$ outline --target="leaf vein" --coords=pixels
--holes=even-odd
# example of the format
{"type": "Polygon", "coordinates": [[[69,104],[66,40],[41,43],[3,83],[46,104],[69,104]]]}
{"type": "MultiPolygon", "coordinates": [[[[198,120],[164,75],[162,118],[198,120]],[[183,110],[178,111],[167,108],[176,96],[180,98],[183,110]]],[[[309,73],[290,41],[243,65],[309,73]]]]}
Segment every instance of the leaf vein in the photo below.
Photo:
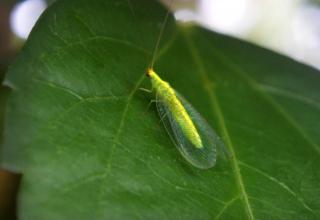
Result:
{"type": "Polygon", "coordinates": [[[71,89],[65,87],[52,82],[47,81],[37,78],[32,78],[33,81],[37,82],[52,88],[62,90],[66,92],[79,99],[80,100],[84,98],[79,94],[71,89]]]}
{"type": "Polygon", "coordinates": [[[233,198],[227,202],[225,204],[220,211],[216,216],[214,219],[215,220],[221,219],[220,218],[223,214],[228,208],[229,206],[233,204],[233,202],[234,202],[238,199],[239,199],[240,196],[239,195],[233,198]]]}
{"type": "MultiPolygon", "coordinates": [[[[222,131],[228,147],[231,153],[231,157],[232,165],[237,184],[241,193],[243,200],[245,209],[249,219],[251,220],[255,219],[254,217],[252,208],[250,203],[248,197],[243,181],[243,180],[237,160],[233,145],[227,128],[225,122],[224,118],[220,105],[216,96],[212,91],[210,86],[204,86],[204,88],[207,92],[209,96],[212,109],[216,114],[218,118],[222,131]]],[[[199,55],[197,50],[193,44],[190,38],[185,31],[182,31],[183,35],[185,38],[189,49],[201,74],[202,81],[204,82],[204,85],[213,85],[210,81],[207,73],[199,55]]]]}
{"type": "Polygon", "coordinates": [[[231,58],[229,60],[230,62],[226,62],[227,58],[216,49],[215,48],[216,57],[220,59],[230,70],[242,78],[247,81],[248,85],[252,87],[251,88],[260,93],[261,96],[281,115],[296,131],[309,145],[310,147],[320,155],[320,146],[313,142],[313,141],[309,136],[300,126],[296,121],[288,112],[284,110],[284,108],[267,93],[263,90],[261,88],[258,83],[242,70],[235,62],[231,63],[231,58]]]}
{"type": "Polygon", "coordinates": [[[191,192],[203,195],[207,197],[216,202],[223,204],[225,204],[225,202],[210,195],[199,190],[196,190],[184,187],[177,185],[176,185],[163,177],[155,172],[146,162],[147,167],[153,174],[155,176],[165,183],[174,187],[175,189],[184,191],[189,192],[191,192]]]}
{"type": "Polygon", "coordinates": [[[259,169],[245,163],[241,161],[239,161],[239,164],[242,166],[252,170],[253,171],[254,171],[265,177],[271,181],[277,184],[282,188],[285,190],[295,198],[296,198],[303,207],[309,211],[313,213],[314,213],[314,210],[307,205],[303,199],[288,186],[283,182],[270,175],[259,169]]]}
{"type": "Polygon", "coordinates": [[[304,96],[298,94],[290,91],[286,91],[282,89],[278,88],[268,85],[259,84],[260,89],[266,92],[273,93],[273,94],[287,98],[288,98],[299,101],[314,107],[320,110],[320,107],[319,102],[304,96]]]}
{"type": "MultiPolygon", "coordinates": [[[[107,165],[103,178],[106,179],[110,173],[111,172],[111,168],[112,162],[111,162],[115,148],[117,144],[119,138],[124,125],[124,123],[130,104],[135,92],[136,92],[139,86],[142,82],[145,76],[144,73],[138,80],[133,89],[130,93],[127,99],[127,103],[124,108],[120,121],[119,126],[115,134],[112,146],[111,147],[107,165]]],[[[100,191],[99,196],[100,194],[98,201],[100,204],[100,208],[102,204],[102,198],[104,195],[104,191],[102,191],[103,187],[104,187],[104,183],[101,183],[100,191]]]]}
{"type": "Polygon", "coordinates": [[[91,41],[98,40],[102,40],[117,43],[123,44],[132,48],[134,48],[145,53],[146,54],[150,54],[150,52],[144,48],[137,45],[131,42],[125,40],[113,38],[114,37],[110,37],[98,35],[98,36],[89,37],[83,40],[81,40],[71,43],[69,43],[67,47],[76,46],[74,45],[84,44],[91,41]]]}
{"type": "Polygon", "coordinates": [[[74,17],[76,21],[77,21],[86,29],[87,29],[88,32],[93,36],[95,36],[96,35],[92,29],[90,28],[88,24],[81,19],[81,15],[80,17],[74,8],[73,9],[74,17]]]}

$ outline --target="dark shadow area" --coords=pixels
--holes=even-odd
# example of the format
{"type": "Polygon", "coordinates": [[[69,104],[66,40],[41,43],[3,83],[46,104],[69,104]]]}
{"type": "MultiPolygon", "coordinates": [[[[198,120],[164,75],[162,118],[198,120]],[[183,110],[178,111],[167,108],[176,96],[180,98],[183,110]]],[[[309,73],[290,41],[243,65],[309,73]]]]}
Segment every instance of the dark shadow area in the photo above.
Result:
{"type": "Polygon", "coordinates": [[[17,218],[16,208],[17,206],[17,194],[20,183],[21,178],[22,174],[16,174],[0,169],[0,219],[7,220],[16,220],[17,218]]]}
{"type": "MultiPolygon", "coordinates": [[[[13,41],[13,34],[10,29],[9,19],[10,17],[10,12],[12,8],[16,2],[15,0],[1,0],[0,3],[0,83],[2,83],[5,73],[10,63],[11,63],[20,47],[16,45],[13,41]]],[[[21,178],[21,174],[17,174],[4,170],[0,168],[0,220],[17,220],[17,214],[16,209],[17,205],[17,194],[21,178]]],[[[0,139],[2,143],[2,136],[4,116],[6,101],[9,92],[9,88],[1,86],[0,91],[0,131],[1,135],[0,139]]]]}

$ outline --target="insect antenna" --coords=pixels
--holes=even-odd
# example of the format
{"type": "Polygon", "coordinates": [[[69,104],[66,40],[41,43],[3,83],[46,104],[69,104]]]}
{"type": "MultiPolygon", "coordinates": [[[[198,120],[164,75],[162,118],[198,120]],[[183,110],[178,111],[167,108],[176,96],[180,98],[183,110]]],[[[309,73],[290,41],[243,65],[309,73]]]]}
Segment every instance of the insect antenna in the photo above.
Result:
{"type": "Polygon", "coordinates": [[[156,42],[154,50],[153,50],[151,62],[149,68],[152,69],[153,69],[155,61],[155,58],[159,48],[160,43],[165,27],[170,13],[170,9],[172,5],[174,0],[171,0],[170,5],[169,3],[168,9],[165,16],[164,20],[161,27],[159,35],[156,42]]]}

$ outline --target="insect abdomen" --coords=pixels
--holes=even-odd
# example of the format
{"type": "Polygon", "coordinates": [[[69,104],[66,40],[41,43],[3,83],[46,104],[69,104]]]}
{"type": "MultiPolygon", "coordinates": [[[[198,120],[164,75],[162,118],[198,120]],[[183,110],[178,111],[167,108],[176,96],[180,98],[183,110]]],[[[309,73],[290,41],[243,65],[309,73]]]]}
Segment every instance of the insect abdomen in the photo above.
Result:
{"type": "Polygon", "coordinates": [[[170,97],[169,96],[168,106],[175,120],[177,121],[183,132],[190,141],[192,143],[198,148],[202,148],[202,142],[197,130],[190,117],[186,110],[178,99],[175,94],[170,97]]]}

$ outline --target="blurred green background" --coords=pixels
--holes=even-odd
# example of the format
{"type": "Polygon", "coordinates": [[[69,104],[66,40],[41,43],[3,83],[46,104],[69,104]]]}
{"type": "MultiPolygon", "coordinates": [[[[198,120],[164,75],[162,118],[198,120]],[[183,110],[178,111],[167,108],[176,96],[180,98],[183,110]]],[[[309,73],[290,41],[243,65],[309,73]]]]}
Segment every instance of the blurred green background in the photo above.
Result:
{"type": "MultiPolygon", "coordinates": [[[[170,0],[164,0],[163,2],[170,7],[175,14],[176,19],[182,22],[196,22],[209,29],[237,37],[257,44],[268,48],[320,69],[320,0],[210,0],[175,0],[172,5],[170,0]]],[[[23,45],[36,21],[41,14],[55,0],[0,0],[0,79],[2,80],[7,69],[14,59],[23,45]]],[[[18,190],[20,175],[8,172],[4,170],[0,170],[0,219],[15,219],[15,196],[18,190]]],[[[0,92],[0,104],[4,107],[6,93],[8,92],[8,88],[2,88],[0,92]]],[[[2,116],[0,116],[0,122],[2,126],[2,116]]],[[[0,115],[4,114],[2,108],[0,115]]]]}

